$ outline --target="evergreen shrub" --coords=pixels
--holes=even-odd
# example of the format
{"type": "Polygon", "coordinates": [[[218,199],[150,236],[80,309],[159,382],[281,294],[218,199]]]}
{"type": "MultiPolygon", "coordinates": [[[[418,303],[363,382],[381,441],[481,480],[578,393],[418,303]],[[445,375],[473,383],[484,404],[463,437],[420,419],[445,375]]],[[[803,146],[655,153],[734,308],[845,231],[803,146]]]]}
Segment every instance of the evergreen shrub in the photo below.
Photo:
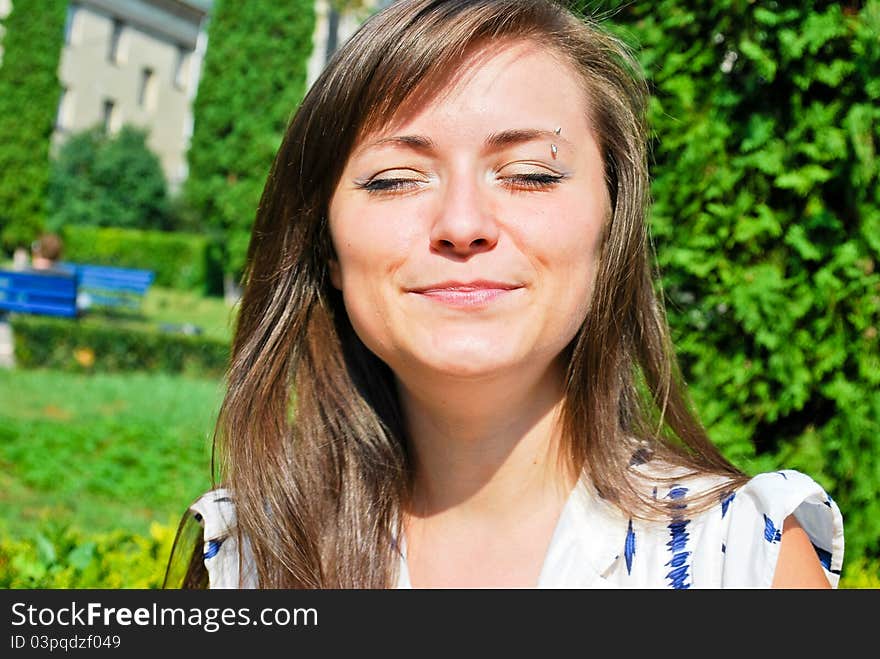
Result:
{"type": "Polygon", "coordinates": [[[0,247],[10,252],[16,247],[29,245],[43,229],[46,216],[46,193],[49,174],[49,154],[61,90],[57,74],[63,41],[67,0],[29,0],[13,2],[12,12],[4,19],[3,54],[0,63],[0,247]]]}
{"type": "Polygon", "coordinates": [[[730,458],[750,473],[787,466],[807,472],[831,492],[844,514],[847,544],[845,562],[880,557],[880,187],[880,1],[752,3],[746,0],[662,0],[654,3],[604,2],[604,24],[635,48],[651,84],[653,234],[669,316],[684,373],[697,409],[713,438],[730,458]]]}
{"type": "Polygon", "coordinates": [[[217,0],[214,4],[208,30],[209,45],[194,107],[195,122],[191,148],[188,154],[189,176],[183,189],[188,207],[200,215],[222,249],[223,271],[237,277],[241,273],[255,215],[267,175],[289,119],[301,100],[306,86],[307,63],[312,51],[315,11],[313,0],[292,0],[285,2],[240,2],[236,0],[217,0]]]}
{"type": "Polygon", "coordinates": [[[67,225],[86,225],[140,229],[171,230],[174,225],[165,177],[158,156],[151,151],[147,143],[147,131],[127,124],[116,135],[107,135],[101,127],[96,127],[68,136],[52,162],[48,194],[48,229],[57,232],[67,225]]]}

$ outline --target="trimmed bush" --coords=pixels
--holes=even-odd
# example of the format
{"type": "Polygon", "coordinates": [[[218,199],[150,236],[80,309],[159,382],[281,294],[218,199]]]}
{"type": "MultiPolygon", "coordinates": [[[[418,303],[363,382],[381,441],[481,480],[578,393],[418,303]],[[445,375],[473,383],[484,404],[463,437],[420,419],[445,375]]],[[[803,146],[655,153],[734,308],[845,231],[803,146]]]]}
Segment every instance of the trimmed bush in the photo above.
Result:
{"type": "Polygon", "coordinates": [[[212,247],[206,237],[193,234],[82,226],[67,226],[61,231],[64,242],[64,260],[73,262],[153,270],[156,274],[155,284],[160,286],[209,293],[222,292],[222,280],[216,260],[212,258],[212,247]]]}
{"type": "Polygon", "coordinates": [[[114,322],[97,317],[73,320],[11,314],[10,323],[13,331],[16,364],[24,368],[41,367],[74,372],[109,372],[138,371],[178,373],[203,377],[223,376],[229,356],[229,347],[226,343],[207,337],[162,332],[157,329],[146,329],[136,323],[114,322]]]}

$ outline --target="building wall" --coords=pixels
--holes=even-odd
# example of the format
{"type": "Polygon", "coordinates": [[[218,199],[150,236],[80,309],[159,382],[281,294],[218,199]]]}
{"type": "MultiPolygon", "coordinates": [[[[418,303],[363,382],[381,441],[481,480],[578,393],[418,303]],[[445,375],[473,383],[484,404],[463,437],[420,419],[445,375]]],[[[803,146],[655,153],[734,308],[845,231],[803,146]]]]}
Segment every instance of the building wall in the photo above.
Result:
{"type": "Polygon", "coordinates": [[[60,102],[54,142],[57,146],[71,133],[101,124],[112,134],[126,124],[133,124],[149,130],[148,146],[158,155],[172,191],[176,191],[187,175],[186,154],[193,128],[192,105],[197,87],[206,41],[202,20],[204,15],[195,4],[173,0],[81,0],[70,5],[64,45],[59,70],[59,78],[64,90],[60,102]],[[114,33],[118,44],[113,54],[114,33]]]}

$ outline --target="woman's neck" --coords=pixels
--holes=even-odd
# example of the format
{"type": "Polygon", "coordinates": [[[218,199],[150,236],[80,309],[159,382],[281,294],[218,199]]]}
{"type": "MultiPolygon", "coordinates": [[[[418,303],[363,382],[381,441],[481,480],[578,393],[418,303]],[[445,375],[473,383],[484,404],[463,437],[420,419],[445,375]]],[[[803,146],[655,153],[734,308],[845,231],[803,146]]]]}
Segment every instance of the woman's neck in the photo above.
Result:
{"type": "Polygon", "coordinates": [[[412,499],[406,507],[408,515],[425,518],[437,515],[502,524],[530,508],[547,506],[548,500],[563,502],[577,479],[565,467],[561,447],[560,416],[563,400],[563,373],[559,364],[555,363],[549,367],[529,374],[522,371],[492,380],[443,382],[434,379],[431,386],[408,387],[399,381],[400,396],[406,420],[415,473],[412,499]]]}

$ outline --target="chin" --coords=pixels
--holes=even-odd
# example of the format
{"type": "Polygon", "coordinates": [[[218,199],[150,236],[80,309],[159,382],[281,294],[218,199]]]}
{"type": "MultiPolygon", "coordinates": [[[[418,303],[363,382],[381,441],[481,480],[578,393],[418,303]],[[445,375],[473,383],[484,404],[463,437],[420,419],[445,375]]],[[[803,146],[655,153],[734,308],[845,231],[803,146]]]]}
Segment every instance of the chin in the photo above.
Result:
{"type": "Polygon", "coordinates": [[[497,361],[487,362],[465,361],[448,360],[440,363],[425,363],[424,366],[438,377],[466,380],[477,380],[488,379],[511,371],[517,367],[517,363],[505,363],[497,361]]]}
{"type": "Polygon", "coordinates": [[[469,336],[455,340],[451,337],[432,342],[429,348],[414,351],[413,361],[426,370],[432,372],[438,376],[467,379],[477,379],[486,378],[505,373],[524,366],[529,360],[529,356],[510,349],[512,342],[494,337],[482,339],[477,337],[469,336]]]}

